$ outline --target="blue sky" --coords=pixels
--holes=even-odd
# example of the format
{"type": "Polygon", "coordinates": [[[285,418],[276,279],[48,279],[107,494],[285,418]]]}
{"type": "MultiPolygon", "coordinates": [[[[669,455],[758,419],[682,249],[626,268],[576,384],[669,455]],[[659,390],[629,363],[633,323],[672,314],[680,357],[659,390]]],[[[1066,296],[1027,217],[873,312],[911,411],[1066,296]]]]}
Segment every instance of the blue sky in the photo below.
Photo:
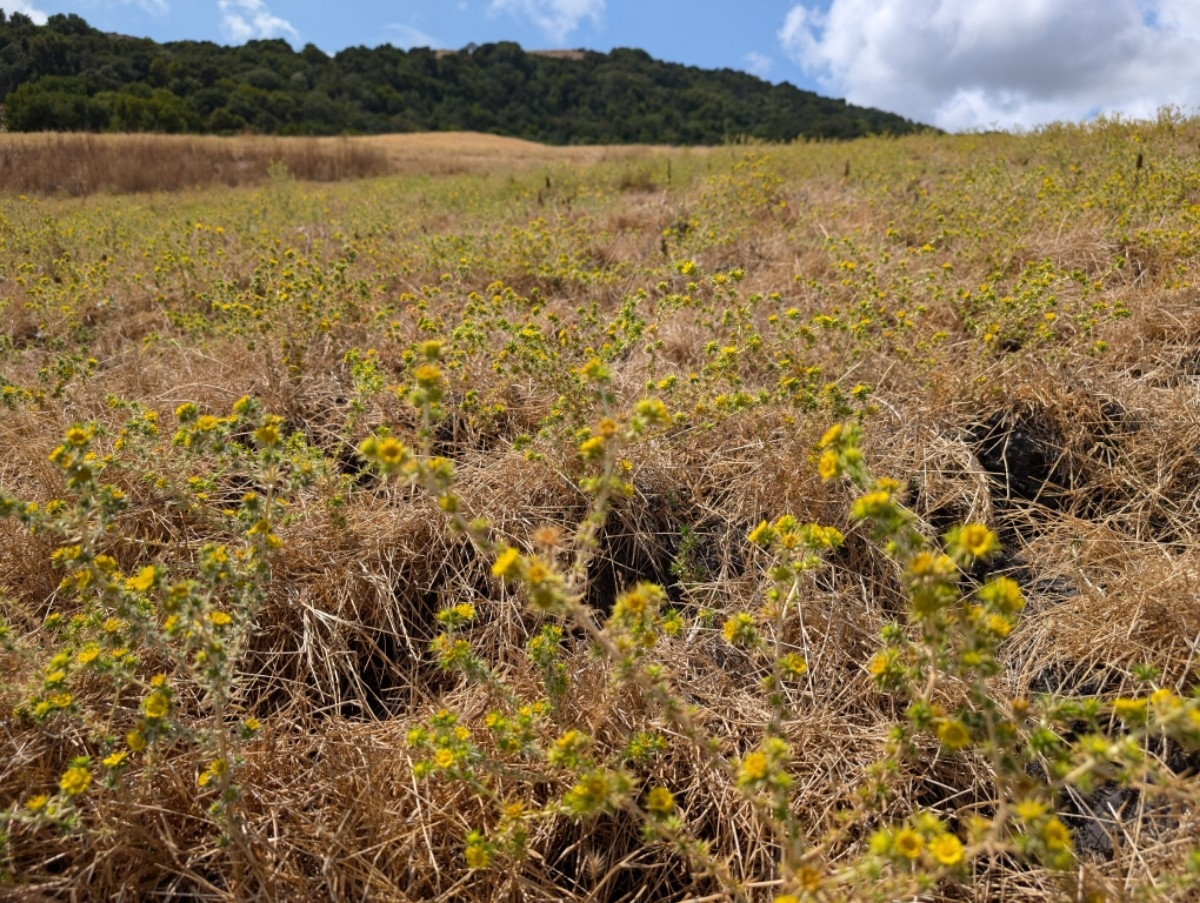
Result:
{"type": "Polygon", "coordinates": [[[310,41],[330,53],[352,45],[428,46],[457,49],[469,44],[512,39],[529,49],[640,47],[658,58],[709,68],[728,67],[895,112],[949,129],[1028,128],[1055,120],[1081,120],[1101,113],[1146,118],[1167,104],[1195,113],[1200,103],[1200,0],[736,0],[367,0],[337,4],[309,0],[0,0],[0,9],[26,12],[38,20],[55,13],[76,13],[103,30],[167,40],[190,39],[235,43],[258,37],[283,37],[298,47],[310,41]]]}

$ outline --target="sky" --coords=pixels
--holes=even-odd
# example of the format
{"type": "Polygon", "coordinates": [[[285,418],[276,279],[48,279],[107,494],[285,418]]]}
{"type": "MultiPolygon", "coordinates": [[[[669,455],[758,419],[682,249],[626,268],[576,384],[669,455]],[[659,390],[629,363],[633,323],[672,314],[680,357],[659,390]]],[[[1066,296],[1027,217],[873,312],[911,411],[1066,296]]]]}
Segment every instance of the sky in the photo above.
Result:
{"type": "Polygon", "coordinates": [[[1102,115],[1149,119],[1166,105],[1194,114],[1200,106],[1200,0],[736,0],[365,0],[335,3],[317,0],[0,0],[0,9],[24,12],[40,22],[51,13],[77,13],[96,28],[164,41],[189,39],[238,44],[253,38],[282,37],[298,47],[310,42],[330,53],[355,45],[460,49],[468,44],[510,40],[530,49],[638,47],[661,59],[707,68],[733,68],[859,104],[877,107],[952,131],[1032,128],[1054,121],[1080,121],[1102,115]]]}

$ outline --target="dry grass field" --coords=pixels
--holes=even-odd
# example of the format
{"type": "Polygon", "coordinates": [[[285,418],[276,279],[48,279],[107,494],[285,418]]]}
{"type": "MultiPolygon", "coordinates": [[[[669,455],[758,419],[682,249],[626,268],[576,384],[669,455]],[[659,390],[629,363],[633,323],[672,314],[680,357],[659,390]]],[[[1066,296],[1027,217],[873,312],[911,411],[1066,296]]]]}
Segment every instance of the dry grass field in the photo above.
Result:
{"type": "Polygon", "coordinates": [[[445,132],[346,138],[222,138],[199,136],[46,133],[6,134],[0,138],[0,192],[76,195],[184,190],[212,185],[253,186],[268,180],[272,163],[280,164],[297,180],[332,182],[386,175],[437,176],[520,172],[554,164],[584,165],[665,155],[667,148],[627,147],[551,147],[517,139],[476,133],[445,132]]]}
{"type": "Polygon", "coordinates": [[[549,148],[482,135],[288,141],[0,135],[0,801],[0,889],[13,900],[1144,900],[1195,900],[1198,856],[1200,565],[1200,122],[1165,112],[1155,123],[1107,122],[1033,132],[712,149],[549,148]]]}

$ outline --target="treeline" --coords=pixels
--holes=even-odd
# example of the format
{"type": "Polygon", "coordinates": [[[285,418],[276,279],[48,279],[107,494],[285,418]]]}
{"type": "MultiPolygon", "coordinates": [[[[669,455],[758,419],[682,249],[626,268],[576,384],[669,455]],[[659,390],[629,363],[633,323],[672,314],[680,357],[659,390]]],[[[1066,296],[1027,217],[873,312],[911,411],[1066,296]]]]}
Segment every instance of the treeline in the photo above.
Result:
{"type": "Polygon", "coordinates": [[[449,53],[427,49],[349,48],[331,57],[310,43],[297,52],[283,40],[258,40],[235,47],[192,41],[164,43],[99,32],[77,15],[53,15],[40,27],[24,14],[0,12],[0,92],[9,131],[79,131],[302,135],[369,134],[418,131],[475,130],[551,143],[652,143],[713,144],[738,136],[775,141],[803,138],[848,138],[878,133],[904,134],[922,127],[906,119],[729,70],[712,71],[654,60],[643,51],[620,49],[607,54],[585,52],[568,59],[527,53],[514,43],[487,44],[449,53]]]}

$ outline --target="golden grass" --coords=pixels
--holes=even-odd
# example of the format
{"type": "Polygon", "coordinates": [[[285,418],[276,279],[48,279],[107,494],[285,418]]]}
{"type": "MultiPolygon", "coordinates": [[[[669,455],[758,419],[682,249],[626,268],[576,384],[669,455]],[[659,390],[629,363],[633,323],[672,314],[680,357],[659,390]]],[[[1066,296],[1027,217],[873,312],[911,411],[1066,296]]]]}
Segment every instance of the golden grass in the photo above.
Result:
{"type": "MultiPolygon", "coordinates": [[[[663,582],[689,627],[658,650],[680,695],[731,757],[753,748],[769,715],[754,662],[719,636],[724,615],[759,609],[768,579],[744,536],[760,520],[785,513],[842,527],[847,547],[809,583],[782,640],[806,655],[811,675],[784,730],[793,747],[794,809],[816,843],[855,802],[905,705],[875,688],[866,670],[885,624],[904,617],[906,601],[894,563],[846,516],[851,494],[816,477],[815,444],[832,421],[861,416],[873,471],[902,480],[906,501],[932,536],[961,519],[988,522],[1007,546],[995,568],[1021,579],[1031,603],[1004,647],[994,693],[1134,694],[1139,664],[1160,668],[1159,686],[1192,691],[1200,626],[1200,441],[1197,288],[1200,123],[1190,120],[1047,131],[1029,136],[964,136],[704,151],[544,147],[490,136],[446,134],[315,140],[1,135],[0,387],[10,386],[0,427],[0,487],[41,505],[65,492],[47,457],[71,423],[93,422],[108,453],[134,402],[159,412],[160,435],[119,454],[110,474],[131,497],[110,552],[127,575],[152,562],[186,575],[200,545],[238,536],[220,513],[247,489],[211,458],[190,458],[170,443],[175,406],[191,401],[217,415],[250,394],[317,452],[323,475],[295,498],[268,594],[240,662],[236,710],[263,720],[240,775],[249,857],[221,845],[195,781],[209,756],[182,732],[108,790],[97,787],[79,802],[79,836],[13,822],[0,872],[12,899],[184,898],[298,900],[732,900],[731,894],[662,844],[645,845],[626,811],[576,824],[564,814],[533,824],[529,858],[486,871],[466,868],[462,838],[492,815],[461,782],[414,779],[406,733],[443,707],[475,727],[497,700],[436,664],[428,649],[439,607],[468,600],[478,609],[471,646],[524,695],[541,691],[522,646],[543,622],[421,495],[370,477],[352,449],[380,425],[415,443],[418,420],[394,390],[363,389],[345,355],[373,349],[387,387],[408,385],[414,344],[437,335],[457,353],[449,416],[434,445],[458,466],[457,495],[505,541],[524,547],[542,524],[572,528],[586,510],[575,431],[599,418],[571,374],[594,353],[609,355],[616,411],[651,393],[685,419],[626,454],[635,494],[614,508],[589,573],[588,599],[600,608],[641,578],[663,582]],[[111,199],[102,193],[191,189],[214,183],[245,186],[111,199]],[[713,276],[745,270],[733,296],[713,276]],[[868,403],[847,400],[857,383],[873,387],[868,403]],[[267,175],[278,158],[300,182],[267,175]],[[1134,183],[1137,149],[1151,162],[1134,183]]],[[[577,636],[564,653],[572,686],[559,719],[616,749],[633,726],[664,729],[670,751],[636,768],[639,781],[671,787],[689,824],[757,901],[778,887],[776,839],[760,813],[636,692],[613,689],[611,675],[577,636]]],[[[1123,810],[1103,825],[1087,800],[1064,800],[1077,835],[1093,838],[1069,873],[980,856],[966,880],[934,883],[921,900],[1190,899],[1173,885],[1195,843],[1196,811],[1123,810]]],[[[56,642],[40,625],[51,611],[76,611],[48,559],[57,542],[0,519],[0,607],[16,645],[0,654],[6,712],[34,691],[56,642]]],[[[139,702],[82,679],[75,692],[93,721],[6,719],[0,807],[18,812],[32,792],[51,792],[71,756],[100,754],[93,726],[133,719],[139,702]]],[[[949,753],[930,741],[924,760],[907,763],[878,819],[898,820],[925,806],[955,825],[990,805],[994,776],[983,756],[949,753]]],[[[181,724],[204,721],[197,689],[180,674],[181,724]]],[[[1146,753],[1194,771],[1194,752],[1150,743],[1146,753]]],[[[861,833],[830,849],[831,867],[863,853],[861,833]]],[[[550,800],[562,786],[512,779],[505,787],[550,800]]]]}
{"type": "Polygon", "coordinates": [[[342,181],[391,174],[437,176],[526,170],[555,163],[586,165],[608,161],[643,159],[667,153],[665,148],[637,147],[592,147],[558,148],[512,138],[466,132],[440,132],[349,138],[305,138],[79,134],[63,133],[0,133],[0,193],[88,195],[99,192],[134,193],[188,189],[211,185],[252,186],[266,182],[272,164],[280,164],[295,178],[319,182],[342,181]]]}

